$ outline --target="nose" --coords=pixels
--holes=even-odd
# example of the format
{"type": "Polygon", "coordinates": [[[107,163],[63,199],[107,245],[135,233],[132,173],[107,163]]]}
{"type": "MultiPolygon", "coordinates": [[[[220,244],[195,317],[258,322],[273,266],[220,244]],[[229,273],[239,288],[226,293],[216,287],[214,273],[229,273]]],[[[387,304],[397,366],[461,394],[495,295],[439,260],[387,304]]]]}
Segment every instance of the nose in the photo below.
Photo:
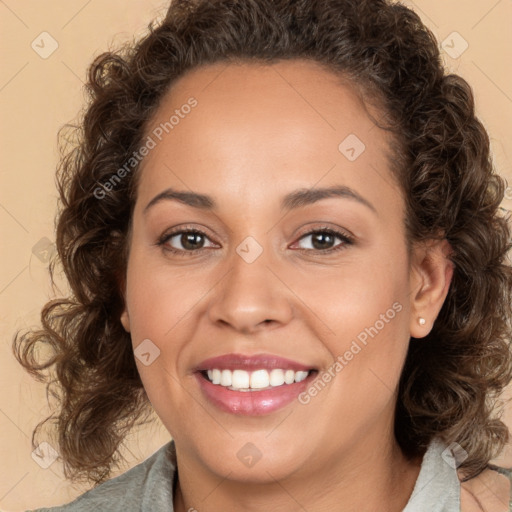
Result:
{"type": "Polygon", "coordinates": [[[270,258],[266,258],[266,250],[254,261],[250,263],[246,262],[235,250],[230,257],[229,265],[230,269],[224,277],[215,288],[215,292],[211,297],[209,312],[210,321],[217,325],[228,326],[244,334],[250,334],[262,329],[275,328],[286,324],[291,321],[293,314],[292,300],[293,294],[280,277],[277,269],[270,267],[270,258]]]}

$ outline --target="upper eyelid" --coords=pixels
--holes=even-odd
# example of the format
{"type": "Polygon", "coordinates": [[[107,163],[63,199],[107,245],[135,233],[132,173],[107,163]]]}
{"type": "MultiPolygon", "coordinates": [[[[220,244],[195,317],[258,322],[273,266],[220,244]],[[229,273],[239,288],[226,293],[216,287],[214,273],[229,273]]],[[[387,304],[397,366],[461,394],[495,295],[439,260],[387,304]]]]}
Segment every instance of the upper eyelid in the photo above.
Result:
{"type": "MultiPolygon", "coordinates": [[[[294,244],[301,240],[303,238],[318,232],[331,232],[334,236],[346,241],[353,241],[354,237],[341,228],[336,228],[325,226],[321,226],[314,228],[310,228],[306,231],[298,235],[296,239],[293,243],[294,244]]],[[[214,244],[218,245],[217,242],[213,241],[207,233],[201,229],[192,227],[185,227],[187,226],[178,228],[174,231],[170,231],[169,233],[165,233],[160,239],[163,243],[165,243],[172,238],[183,233],[199,233],[207,238],[214,244]]],[[[175,249],[179,252],[182,249],[175,249]]],[[[184,251],[187,252],[194,252],[192,251],[184,251]]],[[[200,248],[199,250],[204,248],[200,248]]]]}
{"type": "MultiPolygon", "coordinates": [[[[168,241],[176,236],[186,233],[197,233],[204,236],[214,244],[219,245],[213,241],[209,235],[204,231],[197,228],[188,228],[180,228],[175,231],[173,230],[166,232],[161,236],[159,238],[157,243],[162,244],[169,242],[168,241]]],[[[192,252],[191,250],[186,252],[192,252]]],[[[179,248],[175,250],[180,250],[179,248]]]]}
{"type": "Polygon", "coordinates": [[[345,230],[325,227],[324,228],[316,228],[310,229],[303,233],[298,236],[296,240],[293,244],[297,243],[306,236],[310,236],[315,233],[320,232],[324,232],[331,233],[335,237],[340,239],[345,244],[349,243],[352,244],[354,240],[354,236],[345,232],[345,230]]]}

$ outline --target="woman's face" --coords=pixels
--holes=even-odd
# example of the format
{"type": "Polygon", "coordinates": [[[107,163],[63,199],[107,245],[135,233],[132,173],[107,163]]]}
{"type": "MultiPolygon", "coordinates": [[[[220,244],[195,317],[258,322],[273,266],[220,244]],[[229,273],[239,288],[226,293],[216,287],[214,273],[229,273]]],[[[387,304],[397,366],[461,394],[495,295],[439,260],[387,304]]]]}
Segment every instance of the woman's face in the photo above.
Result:
{"type": "Polygon", "coordinates": [[[146,134],[147,156],[142,164],[131,234],[123,324],[131,333],[139,372],[151,403],[176,442],[179,457],[190,467],[246,481],[266,481],[319,470],[340,457],[371,457],[392,440],[396,391],[410,336],[423,337],[430,328],[417,326],[417,287],[424,278],[410,270],[404,228],[404,200],[390,173],[388,138],[371,120],[352,88],[313,62],[287,61],[272,65],[218,63],[193,70],[176,82],[161,104],[146,134]],[[174,192],[187,193],[178,200],[174,192]]]}

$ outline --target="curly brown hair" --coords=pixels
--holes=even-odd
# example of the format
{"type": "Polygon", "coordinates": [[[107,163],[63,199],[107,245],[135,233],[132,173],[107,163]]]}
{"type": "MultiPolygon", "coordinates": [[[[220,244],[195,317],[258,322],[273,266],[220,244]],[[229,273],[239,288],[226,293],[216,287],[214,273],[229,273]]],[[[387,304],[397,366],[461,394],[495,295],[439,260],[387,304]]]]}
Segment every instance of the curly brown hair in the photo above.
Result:
{"type": "Polygon", "coordinates": [[[475,115],[472,89],[462,77],[445,72],[435,38],[411,9],[386,0],[173,0],[164,21],[150,23],[147,35],[137,42],[95,58],[88,71],[89,104],[80,122],[74,128],[75,144],[65,150],[57,174],[60,203],[56,229],[57,259],[49,266],[53,280],[55,265],[61,264],[71,288],[70,296],[49,301],[42,310],[42,328],[16,334],[12,347],[19,362],[38,379],[47,381],[48,392],[58,399],[58,412],[35,426],[33,439],[47,420],[54,426],[66,476],[74,481],[84,477],[97,484],[108,478],[119,455],[120,445],[129,429],[149,418],[150,406],[136,367],[130,337],[120,324],[128,249],[128,236],[137,187],[137,166],[99,199],[98,184],[106,183],[140,148],[150,119],[170,85],[188,70],[207,63],[245,61],[271,64],[282,59],[309,59],[348,79],[383,115],[378,123],[393,134],[394,173],[405,196],[407,244],[440,237],[450,241],[455,270],[447,298],[425,342],[411,343],[400,380],[394,433],[405,455],[420,455],[435,435],[462,446],[469,455],[462,465],[468,479],[482,471],[509,439],[509,432],[497,413],[498,396],[512,378],[511,334],[512,302],[512,269],[506,259],[512,233],[499,207],[504,194],[505,181],[496,174],[491,160],[488,134],[475,115]]]}

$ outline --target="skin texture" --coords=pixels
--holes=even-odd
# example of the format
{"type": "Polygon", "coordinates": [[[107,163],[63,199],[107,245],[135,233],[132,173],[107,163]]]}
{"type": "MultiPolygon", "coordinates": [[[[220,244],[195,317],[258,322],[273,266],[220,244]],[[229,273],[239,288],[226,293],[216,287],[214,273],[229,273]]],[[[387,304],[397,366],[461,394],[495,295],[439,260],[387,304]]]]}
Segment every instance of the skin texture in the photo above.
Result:
{"type": "MultiPolygon", "coordinates": [[[[422,338],[429,332],[447,294],[452,272],[446,241],[416,247],[408,254],[404,225],[404,201],[389,168],[389,135],[375,126],[353,88],[315,63],[296,60],[269,65],[218,63],[189,71],[172,86],[151,122],[148,133],[193,96],[198,103],[148,155],[142,165],[132,224],[125,293],[126,307],[120,321],[131,334],[134,348],[147,338],[159,348],[161,354],[148,367],[136,360],[148,397],[176,443],[180,482],[174,506],[180,512],[193,507],[202,512],[224,510],[325,511],[343,504],[344,511],[399,511],[408,503],[422,460],[406,461],[394,438],[393,422],[396,392],[410,337],[422,338]],[[295,401],[272,414],[248,418],[221,411],[203,397],[192,369],[206,358],[234,352],[250,355],[270,352],[326,371],[364,329],[372,326],[397,302],[402,308],[307,406],[295,401]],[[330,198],[286,212],[280,209],[281,198],[294,190],[346,185],[370,202],[376,211],[352,198],[330,198]],[[174,255],[157,244],[160,237],[172,228],[200,229],[206,233],[194,255],[174,255]],[[143,210],[154,197],[169,187],[211,195],[219,207],[207,212],[169,199],[143,210]],[[354,242],[326,255],[314,248],[312,231],[323,226],[350,235],[354,242]],[[339,143],[353,133],[366,145],[361,155],[351,162],[338,149],[339,143]],[[254,262],[248,264],[235,250],[250,235],[264,250],[254,262]],[[255,465],[246,468],[236,454],[249,441],[263,454],[255,465]],[[427,320],[423,327],[417,322],[420,316],[427,320]]],[[[165,246],[185,250],[179,235],[167,241],[165,246]]],[[[326,244],[327,249],[345,242],[337,238],[326,244]]]]}
{"type": "Polygon", "coordinates": [[[461,484],[461,512],[484,512],[492,510],[494,512],[508,512],[512,503],[511,494],[511,482],[509,478],[492,470],[487,469],[474,478],[461,484]]]}

